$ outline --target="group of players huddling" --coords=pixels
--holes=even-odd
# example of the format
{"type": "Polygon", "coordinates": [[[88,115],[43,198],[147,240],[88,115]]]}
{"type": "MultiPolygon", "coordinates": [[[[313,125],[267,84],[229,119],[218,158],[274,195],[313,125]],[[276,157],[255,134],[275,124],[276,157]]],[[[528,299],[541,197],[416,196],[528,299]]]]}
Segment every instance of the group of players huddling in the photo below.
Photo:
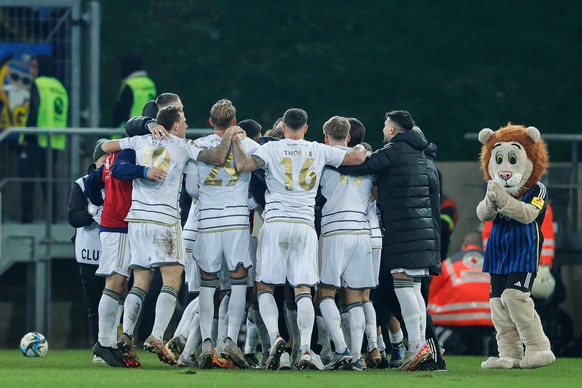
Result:
{"type": "MultiPolygon", "coordinates": [[[[337,167],[363,164],[372,149],[359,145],[365,131],[360,121],[334,115],[323,126],[325,144],[303,140],[307,129],[307,113],[301,109],[288,109],[273,129],[272,136],[261,137],[260,126],[253,119],[237,123],[235,106],[224,98],[211,107],[209,121],[215,133],[195,140],[185,139],[187,125],[182,103],[176,94],[164,93],[155,100],[156,118],[134,117],[125,126],[131,137],[103,142],[102,149],[109,155],[104,165],[88,176],[86,194],[91,203],[101,207],[100,232],[102,251],[98,274],[107,277],[99,308],[99,339],[92,351],[113,367],[142,367],[134,346],[133,333],[152,279],[152,268],[159,267],[164,282],[156,304],[154,328],[143,346],[166,364],[182,366],[283,369],[356,370],[387,366],[416,371],[435,351],[424,339],[425,311],[418,312],[414,329],[408,328],[408,351],[404,346],[402,329],[394,318],[390,321],[391,358],[387,359],[383,337],[376,322],[376,314],[369,292],[378,286],[381,261],[382,235],[373,191],[374,175],[341,174],[337,167]],[[165,343],[164,336],[175,309],[184,269],[188,291],[199,295],[187,306],[172,338],[165,343]],[[179,195],[183,184],[193,201],[183,229],[180,221],[179,195]],[[240,329],[246,319],[246,338],[243,352],[237,345],[240,329]],[[280,308],[284,316],[289,339],[281,338],[279,327],[280,308]],[[316,321],[320,355],[310,349],[316,321]],[[285,302],[275,300],[275,286],[286,287],[285,302]],[[127,286],[131,271],[135,280],[128,293],[127,286]],[[122,317],[123,333],[119,338],[116,330],[122,317]],[[263,353],[256,357],[259,342],[263,353]],[[363,358],[364,334],[367,344],[363,358]]],[[[386,122],[398,128],[403,111],[388,112],[386,122]]]]}

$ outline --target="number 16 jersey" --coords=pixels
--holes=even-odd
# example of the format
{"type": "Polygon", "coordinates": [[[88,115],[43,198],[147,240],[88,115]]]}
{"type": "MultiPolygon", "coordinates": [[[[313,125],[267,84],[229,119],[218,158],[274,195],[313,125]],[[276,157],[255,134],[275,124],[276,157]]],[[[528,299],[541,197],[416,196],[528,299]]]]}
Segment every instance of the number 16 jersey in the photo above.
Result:
{"type": "Polygon", "coordinates": [[[325,165],[340,166],[347,151],[314,142],[302,140],[281,139],[283,140],[266,143],[254,153],[265,162],[265,178],[267,189],[265,196],[266,204],[263,218],[267,221],[299,222],[314,225],[314,211],[315,199],[322,171],[325,165]]]}

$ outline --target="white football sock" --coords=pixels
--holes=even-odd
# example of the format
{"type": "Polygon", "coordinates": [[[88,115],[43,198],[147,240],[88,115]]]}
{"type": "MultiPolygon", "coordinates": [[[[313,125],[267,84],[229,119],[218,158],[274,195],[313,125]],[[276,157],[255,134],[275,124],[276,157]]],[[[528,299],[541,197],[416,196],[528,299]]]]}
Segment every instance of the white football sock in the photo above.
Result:
{"type": "MultiPolygon", "coordinates": [[[[125,302],[120,299],[118,303],[117,316],[117,321],[115,325],[114,325],[112,329],[111,338],[118,339],[120,335],[120,331],[119,333],[120,328],[121,320],[123,316],[123,311],[124,303],[125,302]]],[[[117,348],[117,343],[115,342],[112,346],[112,347],[117,348]]]]}
{"type": "Polygon", "coordinates": [[[389,332],[389,339],[391,344],[397,344],[403,341],[404,337],[402,329],[400,329],[395,333],[389,332]]]}
{"type": "Polygon", "coordinates": [[[383,334],[382,336],[381,334],[377,336],[377,339],[378,349],[380,352],[385,351],[386,347],[383,338],[383,334]]]}
{"type": "Polygon", "coordinates": [[[156,302],[154,323],[151,335],[157,339],[163,340],[165,332],[172,317],[176,306],[178,290],[170,286],[162,286],[160,293],[156,302]]]}
{"type": "Polygon", "coordinates": [[[377,340],[377,332],[376,313],[373,305],[371,301],[367,301],[363,303],[363,309],[365,317],[365,331],[368,345],[367,348],[368,352],[369,352],[378,347],[377,340]]]}
{"type": "Polygon", "coordinates": [[[316,315],[316,324],[318,332],[318,337],[317,344],[321,345],[322,349],[321,353],[323,354],[330,350],[331,348],[330,338],[329,331],[325,322],[325,321],[321,315],[316,315]]]}
{"type": "Polygon", "coordinates": [[[340,312],[341,322],[340,324],[346,343],[351,345],[351,339],[350,320],[350,316],[347,310],[346,310],[344,306],[340,312]]]}
{"type": "Polygon", "coordinates": [[[221,354],[223,344],[224,344],[227,334],[228,322],[229,318],[228,311],[228,307],[230,303],[230,295],[225,295],[220,304],[218,314],[217,338],[215,343],[218,349],[217,350],[218,354],[221,354]]]}
{"type": "Polygon", "coordinates": [[[293,302],[285,301],[284,306],[285,320],[288,331],[291,337],[292,343],[292,347],[293,351],[298,351],[301,343],[301,337],[297,321],[297,308],[293,302]]]}
{"type": "Polygon", "coordinates": [[[418,302],[419,310],[420,335],[421,342],[424,346],[426,339],[426,305],[423,297],[421,291],[421,284],[420,280],[414,282],[414,290],[417,302],[418,302]]]}
{"type": "Polygon", "coordinates": [[[295,299],[297,307],[297,326],[298,324],[301,339],[300,350],[303,353],[310,351],[310,346],[312,333],[315,320],[315,311],[310,292],[301,292],[295,296],[295,299]]]}
{"type": "Polygon", "coordinates": [[[136,324],[140,316],[141,310],[145,299],[146,293],[143,289],[134,286],[129,292],[126,298],[124,303],[123,324],[123,333],[133,336],[136,324]]]}
{"type": "Polygon", "coordinates": [[[409,349],[410,352],[417,353],[422,346],[420,331],[419,306],[415,294],[412,279],[404,279],[394,278],[395,293],[401,307],[402,317],[408,333],[409,349]]]}
{"type": "Polygon", "coordinates": [[[228,309],[228,327],[227,336],[232,339],[235,343],[237,342],[241,326],[245,313],[247,284],[246,275],[244,278],[244,284],[231,284],[231,294],[228,309]]]}
{"type": "MultiPolygon", "coordinates": [[[[264,323],[270,338],[270,345],[273,345],[276,339],[279,335],[278,322],[278,317],[279,315],[277,306],[272,291],[267,291],[263,290],[258,292],[257,294],[259,305],[260,314],[264,323]]],[[[264,352],[267,349],[263,349],[264,352]]]]}
{"type": "Polygon", "coordinates": [[[189,329],[190,331],[182,354],[183,358],[189,360],[191,355],[194,354],[196,347],[201,343],[200,328],[199,314],[195,313],[191,320],[189,329]]]}
{"type": "MultiPolygon", "coordinates": [[[[270,340],[270,336],[262,317],[261,313],[260,313],[258,304],[254,306],[252,308],[254,320],[258,331],[262,349],[262,352],[269,350],[271,344],[270,340]]],[[[258,298],[256,302],[258,303],[258,298]]]]}
{"type": "Polygon", "coordinates": [[[98,327],[99,325],[98,340],[102,347],[112,347],[117,341],[116,331],[119,320],[118,316],[120,299],[118,294],[109,289],[105,288],[103,291],[98,307],[98,327]]]}
{"type": "Polygon", "coordinates": [[[212,329],[214,314],[214,296],[218,279],[212,279],[208,280],[202,279],[199,296],[199,312],[200,328],[203,342],[204,340],[212,338],[212,329]]]}
{"type": "Polygon", "coordinates": [[[335,346],[335,351],[338,353],[343,353],[347,348],[341,327],[341,317],[334,298],[330,297],[325,297],[320,299],[319,308],[321,312],[323,321],[325,322],[329,335],[335,346]]]}
{"type": "Polygon", "coordinates": [[[354,363],[360,359],[361,355],[361,351],[365,329],[365,317],[361,301],[360,303],[354,303],[347,306],[349,314],[350,320],[351,341],[351,345],[352,361],[354,363]]]}
{"type": "Polygon", "coordinates": [[[247,330],[246,335],[244,349],[244,354],[255,354],[257,344],[259,341],[259,334],[256,323],[254,321],[254,312],[251,307],[248,312],[247,316],[246,325],[247,330]]]}
{"type": "Polygon", "coordinates": [[[187,338],[189,332],[189,328],[193,315],[193,310],[198,304],[198,298],[195,298],[187,305],[183,312],[182,316],[176,329],[174,333],[173,337],[182,336],[187,338]]]}

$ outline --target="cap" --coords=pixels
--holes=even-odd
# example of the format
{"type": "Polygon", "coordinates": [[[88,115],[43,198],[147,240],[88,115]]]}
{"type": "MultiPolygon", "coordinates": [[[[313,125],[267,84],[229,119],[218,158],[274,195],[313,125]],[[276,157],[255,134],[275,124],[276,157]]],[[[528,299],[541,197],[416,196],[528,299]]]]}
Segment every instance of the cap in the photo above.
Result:
{"type": "Polygon", "coordinates": [[[95,162],[102,156],[106,154],[106,152],[102,150],[101,146],[102,146],[103,143],[109,140],[109,139],[104,138],[100,138],[96,143],[93,155],[93,162],[95,162]]]}

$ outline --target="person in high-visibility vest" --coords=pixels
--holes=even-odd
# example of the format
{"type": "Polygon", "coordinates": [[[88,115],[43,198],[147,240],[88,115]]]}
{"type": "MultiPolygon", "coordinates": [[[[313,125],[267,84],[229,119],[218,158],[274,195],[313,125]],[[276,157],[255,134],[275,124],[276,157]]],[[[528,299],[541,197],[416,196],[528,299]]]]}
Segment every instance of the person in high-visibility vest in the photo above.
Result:
{"type": "Polygon", "coordinates": [[[446,343],[440,344],[451,354],[479,355],[483,353],[483,337],[493,333],[493,325],[491,318],[489,300],[489,294],[490,274],[482,272],[484,253],[481,243],[481,235],[475,232],[466,234],[460,252],[454,254],[442,262],[442,275],[433,278],[430,285],[427,309],[430,313],[439,333],[439,337],[446,343]]]}
{"type": "MultiPolygon", "coordinates": [[[[51,128],[66,128],[68,124],[69,102],[68,94],[64,86],[55,76],[55,68],[50,56],[40,55],[32,59],[31,66],[31,73],[34,79],[31,90],[29,109],[26,121],[26,127],[51,128]]],[[[56,177],[56,167],[58,163],[58,151],[66,150],[67,136],[63,134],[51,135],[42,134],[30,135],[20,135],[19,142],[21,162],[19,168],[19,176],[23,178],[29,178],[39,175],[39,177],[48,177],[47,154],[47,148],[53,149],[52,178],[56,177]]],[[[23,182],[21,195],[22,202],[21,222],[26,223],[31,223],[34,215],[34,182],[23,182]]],[[[56,205],[58,201],[56,197],[56,190],[54,190],[53,201],[54,214],[56,214],[56,205]]],[[[47,196],[47,184],[43,182],[43,196],[47,196]]]]}
{"type": "Polygon", "coordinates": [[[112,122],[113,127],[124,127],[127,120],[132,117],[141,115],[143,107],[151,100],[156,99],[157,94],[156,85],[148,75],[146,71],[142,69],[142,61],[140,56],[136,54],[128,54],[120,57],[123,80],[118,95],[112,122]]]}

